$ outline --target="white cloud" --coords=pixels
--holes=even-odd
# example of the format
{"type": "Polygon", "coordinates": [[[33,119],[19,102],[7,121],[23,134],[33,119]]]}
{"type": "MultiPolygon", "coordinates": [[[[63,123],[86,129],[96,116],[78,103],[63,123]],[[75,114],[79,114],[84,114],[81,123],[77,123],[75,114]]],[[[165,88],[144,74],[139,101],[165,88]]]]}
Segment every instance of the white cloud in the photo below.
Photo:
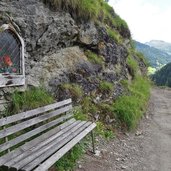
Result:
{"type": "Polygon", "coordinates": [[[141,42],[146,42],[154,39],[157,40],[163,40],[169,42],[171,42],[171,24],[170,20],[171,14],[171,0],[167,5],[167,1],[163,4],[160,0],[156,1],[152,0],[110,0],[110,5],[112,5],[117,13],[124,19],[125,19],[128,24],[132,34],[133,38],[141,42]]]}

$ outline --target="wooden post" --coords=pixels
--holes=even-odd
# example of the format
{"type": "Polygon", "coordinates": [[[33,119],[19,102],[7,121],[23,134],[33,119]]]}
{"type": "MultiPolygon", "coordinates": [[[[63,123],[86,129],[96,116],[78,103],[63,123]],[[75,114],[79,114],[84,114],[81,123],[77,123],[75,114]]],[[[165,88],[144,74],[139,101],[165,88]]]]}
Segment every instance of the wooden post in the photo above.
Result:
{"type": "Polygon", "coordinates": [[[92,143],[92,151],[95,155],[95,144],[94,135],[93,131],[91,131],[92,143]]]}

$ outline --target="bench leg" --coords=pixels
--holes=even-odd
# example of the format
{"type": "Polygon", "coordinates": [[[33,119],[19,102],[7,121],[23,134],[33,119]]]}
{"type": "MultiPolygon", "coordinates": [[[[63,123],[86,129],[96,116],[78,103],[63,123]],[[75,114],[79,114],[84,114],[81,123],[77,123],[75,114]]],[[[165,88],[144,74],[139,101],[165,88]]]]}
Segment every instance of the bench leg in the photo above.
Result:
{"type": "Polygon", "coordinates": [[[94,135],[93,131],[91,131],[92,143],[92,150],[94,151],[92,151],[95,155],[95,144],[94,135]]]}

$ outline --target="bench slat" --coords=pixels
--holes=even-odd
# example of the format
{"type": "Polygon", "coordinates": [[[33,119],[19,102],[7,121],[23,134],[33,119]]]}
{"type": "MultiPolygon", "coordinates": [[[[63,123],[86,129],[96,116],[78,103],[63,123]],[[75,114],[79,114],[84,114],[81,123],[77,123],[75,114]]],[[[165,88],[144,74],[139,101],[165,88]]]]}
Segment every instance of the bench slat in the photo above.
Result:
{"type": "Polygon", "coordinates": [[[61,115],[60,114],[68,111],[72,109],[72,105],[67,106],[65,107],[51,112],[40,116],[34,118],[23,122],[10,127],[2,130],[1,132],[0,130],[0,138],[3,138],[14,133],[29,127],[36,124],[46,120],[55,116],[61,115]]]}
{"type": "MultiPolygon", "coordinates": [[[[92,123],[88,122],[86,123],[78,129],[77,129],[64,139],[61,139],[61,141],[48,150],[46,151],[37,158],[36,158],[31,162],[29,163],[20,170],[28,171],[32,170],[34,168],[39,164],[46,159],[51,155],[61,148],[62,147],[67,143],[73,139],[75,137],[81,132],[85,130],[85,129],[91,125],[91,124],[92,123]]],[[[55,163],[57,161],[56,159],[55,163]]]]}
{"type": "Polygon", "coordinates": [[[55,134],[49,137],[45,140],[38,144],[35,145],[37,146],[32,146],[29,150],[23,151],[23,153],[17,156],[12,160],[8,161],[10,162],[5,163],[5,166],[8,166],[9,168],[14,166],[14,167],[19,169],[20,168],[22,167],[33,160],[33,159],[37,157],[47,149],[51,148],[56,141],[60,138],[64,136],[62,135],[68,132],[70,132],[77,127],[78,127],[83,124],[81,121],[77,121],[62,130],[55,134]]]}
{"type": "Polygon", "coordinates": [[[72,119],[68,121],[53,129],[43,134],[37,138],[32,140],[21,146],[17,149],[1,157],[0,158],[0,165],[4,165],[2,164],[6,163],[11,160],[17,156],[21,154],[25,151],[31,148],[31,147],[36,145],[45,140],[50,136],[51,136],[56,133],[63,129],[67,126],[68,126],[74,122],[75,122],[75,119],[72,119]]]}
{"type": "Polygon", "coordinates": [[[3,126],[17,121],[22,120],[27,118],[32,117],[41,113],[43,113],[51,110],[54,109],[58,108],[71,103],[71,99],[68,99],[66,100],[52,104],[42,107],[32,110],[24,112],[11,116],[0,119],[0,126],[3,126]]]}
{"type": "Polygon", "coordinates": [[[33,130],[21,135],[22,136],[18,136],[17,138],[12,139],[12,140],[5,143],[1,145],[0,146],[0,152],[4,151],[13,146],[19,143],[24,141],[25,140],[30,139],[28,138],[35,136],[33,135],[37,135],[37,134],[42,132],[60,123],[61,123],[66,120],[70,118],[72,116],[68,115],[64,115],[66,116],[61,117],[58,119],[41,126],[33,130]]]}
{"type": "MultiPolygon", "coordinates": [[[[97,124],[93,123],[91,125],[78,135],[63,147],[49,158],[34,170],[35,171],[45,171],[49,169],[47,168],[49,168],[58,160],[66,153],[75,145],[82,139],[97,126],[95,125],[97,124]]],[[[27,169],[26,167],[25,171],[27,169]]],[[[29,171],[28,169],[27,171],[29,171]]]]}

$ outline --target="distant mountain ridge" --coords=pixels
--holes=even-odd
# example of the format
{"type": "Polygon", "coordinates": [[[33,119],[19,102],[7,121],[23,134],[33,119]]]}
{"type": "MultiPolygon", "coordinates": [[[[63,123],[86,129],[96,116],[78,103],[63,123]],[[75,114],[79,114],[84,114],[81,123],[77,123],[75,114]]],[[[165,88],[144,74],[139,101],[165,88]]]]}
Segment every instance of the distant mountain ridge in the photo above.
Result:
{"type": "Polygon", "coordinates": [[[145,44],[151,46],[149,47],[153,47],[163,51],[169,54],[170,56],[171,54],[171,43],[166,42],[161,40],[151,40],[150,42],[146,42],[145,44]]]}
{"type": "Polygon", "coordinates": [[[163,51],[153,47],[146,44],[145,44],[135,41],[135,45],[137,50],[142,53],[143,53],[145,57],[146,57],[150,64],[153,68],[158,68],[170,62],[171,62],[171,55],[170,55],[167,53],[163,51]]]}

